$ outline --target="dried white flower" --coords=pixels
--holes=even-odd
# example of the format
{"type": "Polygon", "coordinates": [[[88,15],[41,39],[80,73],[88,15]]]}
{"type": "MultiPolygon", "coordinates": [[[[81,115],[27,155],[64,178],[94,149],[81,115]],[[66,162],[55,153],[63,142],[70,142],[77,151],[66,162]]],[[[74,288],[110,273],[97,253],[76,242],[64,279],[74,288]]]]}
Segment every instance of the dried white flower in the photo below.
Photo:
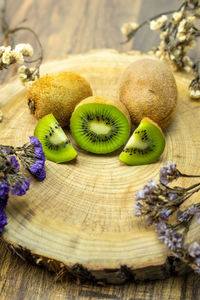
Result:
{"type": "Polygon", "coordinates": [[[160,37],[162,40],[166,38],[168,35],[168,30],[164,31],[162,31],[160,35],[160,37]]]}
{"type": "Polygon", "coordinates": [[[26,86],[26,87],[32,84],[34,81],[38,79],[39,75],[38,73],[38,69],[33,68],[29,68],[23,65],[24,66],[19,67],[18,70],[18,74],[20,81],[21,79],[22,84],[26,86]]]}
{"type": "Polygon", "coordinates": [[[181,11],[180,11],[173,13],[173,15],[172,16],[175,23],[176,24],[179,22],[183,15],[183,12],[181,11]]]}
{"type": "Polygon", "coordinates": [[[169,18],[165,15],[162,15],[161,17],[155,20],[152,20],[150,23],[150,29],[153,30],[157,30],[161,28],[168,19],[169,18]]]}
{"type": "Polygon", "coordinates": [[[191,50],[195,48],[196,46],[196,41],[195,40],[191,40],[188,44],[189,45],[185,46],[185,51],[191,50]]]}
{"type": "Polygon", "coordinates": [[[159,50],[158,49],[155,53],[155,54],[157,57],[161,57],[162,52],[159,50]]]}
{"type": "Polygon", "coordinates": [[[191,98],[198,99],[200,98],[200,79],[199,74],[195,79],[194,78],[190,84],[189,89],[189,94],[191,98]]]}
{"type": "Polygon", "coordinates": [[[189,56],[184,56],[182,60],[183,60],[184,64],[191,67],[194,65],[192,61],[189,56]]]}
{"type": "Polygon", "coordinates": [[[139,25],[137,25],[139,24],[135,22],[132,22],[128,23],[123,24],[122,28],[121,26],[121,31],[123,35],[127,36],[132,32],[137,29],[139,25]]]}
{"type": "Polygon", "coordinates": [[[24,63],[24,60],[22,52],[18,52],[14,50],[11,52],[11,56],[15,59],[16,62],[20,64],[24,63]]]}
{"type": "Polygon", "coordinates": [[[176,57],[180,56],[181,52],[181,50],[177,48],[176,47],[173,51],[173,55],[176,57]]]}
{"type": "Polygon", "coordinates": [[[181,31],[179,32],[178,30],[177,37],[180,42],[184,42],[187,38],[186,34],[184,34],[186,33],[181,31]]]}
{"type": "Polygon", "coordinates": [[[180,33],[181,32],[185,32],[185,27],[187,22],[186,19],[183,19],[180,23],[178,27],[178,32],[180,33]]]}
{"type": "Polygon", "coordinates": [[[171,61],[172,60],[176,60],[176,58],[172,53],[170,56],[171,61]]]}
{"type": "Polygon", "coordinates": [[[16,45],[15,50],[14,48],[15,52],[19,52],[23,54],[25,56],[32,56],[33,54],[33,49],[31,45],[29,44],[25,44],[21,43],[21,44],[16,45]]]}
{"type": "Polygon", "coordinates": [[[5,47],[5,49],[2,55],[2,60],[3,64],[8,65],[10,64],[11,58],[11,46],[7,46],[9,47],[5,47]]]}
{"type": "Polygon", "coordinates": [[[188,22],[194,24],[196,20],[196,18],[193,14],[191,17],[190,15],[187,19],[188,22]]]}
{"type": "Polygon", "coordinates": [[[190,72],[192,71],[192,67],[187,65],[185,67],[184,65],[184,70],[189,73],[190,72]]]}
{"type": "Polygon", "coordinates": [[[190,90],[189,88],[189,93],[190,97],[196,99],[200,98],[200,90],[195,90],[191,88],[190,90]]]}

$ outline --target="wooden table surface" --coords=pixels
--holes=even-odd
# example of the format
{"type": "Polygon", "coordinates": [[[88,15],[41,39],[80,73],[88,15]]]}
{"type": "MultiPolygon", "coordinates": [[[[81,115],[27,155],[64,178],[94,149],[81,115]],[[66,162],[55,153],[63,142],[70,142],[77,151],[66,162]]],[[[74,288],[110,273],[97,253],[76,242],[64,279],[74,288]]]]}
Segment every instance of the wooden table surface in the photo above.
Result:
{"type": "MultiPolygon", "coordinates": [[[[158,42],[158,35],[152,33],[146,28],[137,35],[133,42],[123,45],[120,44],[123,38],[120,32],[120,27],[124,22],[133,21],[141,21],[158,13],[177,8],[181,5],[182,1],[178,0],[76,0],[7,0],[7,20],[12,27],[16,26],[25,18],[28,20],[23,24],[34,29],[38,34],[44,49],[44,61],[67,57],[68,54],[86,52],[92,49],[107,48],[113,48],[121,52],[133,49],[147,51],[158,42]]],[[[39,267],[33,265],[21,259],[9,251],[3,241],[0,241],[0,300],[40,299],[44,300],[69,299],[135,299],[139,300],[156,299],[193,299],[191,300],[200,299],[200,277],[194,274],[191,274],[176,278],[174,277],[164,280],[139,283],[130,283],[120,286],[103,286],[79,285],[71,281],[59,282],[55,282],[55,275],[39,267]]],[[[28,32],[21,32],[17,37],[16,41],[23,42],[30,42],[35,48],[36,44],[28,32]]],[[[1,73],[0,82],[7,82],[14,74],[13,70],[8,70],[1,73]]],[[[197,56],[198,50],[197,48],[192,55],[197,56]]]]}

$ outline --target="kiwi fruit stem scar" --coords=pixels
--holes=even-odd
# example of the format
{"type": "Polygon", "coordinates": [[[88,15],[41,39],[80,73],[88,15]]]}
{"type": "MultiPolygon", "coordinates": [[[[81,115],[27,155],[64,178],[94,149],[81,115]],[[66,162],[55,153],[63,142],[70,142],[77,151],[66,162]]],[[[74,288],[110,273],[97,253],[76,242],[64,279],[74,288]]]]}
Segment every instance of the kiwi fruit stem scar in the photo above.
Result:
{"type": "Polygon", "coordinates": [[[142,120],[138,127],[134,131],[120,155],[119,160],[126,164],[131,165],[139,165],[148,164],[153,162],[157,160],[163,152],[165,147],[165,138],[163,133],[160,127],[153,121],[145,116],[142,120]]]}

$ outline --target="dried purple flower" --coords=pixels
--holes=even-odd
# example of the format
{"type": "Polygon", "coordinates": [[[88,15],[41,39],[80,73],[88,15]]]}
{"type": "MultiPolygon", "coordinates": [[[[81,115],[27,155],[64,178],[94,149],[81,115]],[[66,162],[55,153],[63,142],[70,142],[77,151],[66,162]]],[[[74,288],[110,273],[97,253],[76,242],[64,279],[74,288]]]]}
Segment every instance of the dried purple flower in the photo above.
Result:
{"type": "Polygon", "coordinates": [[[192,216],[186,211],[184,211],[178,210],[177,214],[177,218],[179,222],[188,222],[191,218],[192,216]]]}
{"type": "Polygon", "coordinates": [[[0,146],[0,150],[3,151],[5,151],[7,155],[8,154],[9,155],[10,154],[10,150],[6,149],[3,148],[1,144],[0,146]]]}
{"type": "Polygon", "coordinates": [[[30,142],[34,147],[35,157],[40,159],[44,159],[45,157],[42,147],[42,146],[38,138],[34,136],[30,136],[29,138],[30,142]]]}
{"type": "Polygon", "coordinates": [[[169,201],[172,201],[178,198],[178,194],[173,192],[169,192],[168,194],[167,192],[167,197],[169,201]]]}
{"type": "Polygon", "coordinates": [[[189,255],[193,257],[194,258],[198,258],[196,257],[200,258],[200,245],[196,242],[195,242],[190,246],[188,247],[188,251],[189,255]]]}
{"type": "Polygon", "coordinates": [[[33,175],[34,175],[37,180],[42,181],[44,180],[46,176],[45,165],[45,156],[43,151],[42,146],[38,138],[34,136],[30,136],[29,139],[30,139],[30,143],[28,143],[22,146],[23,147],[18,147],[17,151],[20,154],[16,153],[19,158],[24,168],[28,169],[29,172],[33,175]]]}
{"type": "Polygon", "coordinates": [[[156,225],[156,232],[157,232],[159,236],[159,240],[162,242],[164,242],[166,233],[166,230],[168,230],[166,223],[162,221],[159,221],[156,225]]]}
{"type": "Polygon", "coordinates": [[[200,203],[191,205],[187,210],[183,211],[179,209],[180,205],[182,204],[194,194],[200,191],[200,182],[185,188],[177,186],[171,187],[166,184],[180,176],[185,177],[200,177],[199,175],[189,175],[181,173],[172,162],[167,162],[165,166],[161,167],[160,174],[160,184],[157,184],[155,180],[152,180],[147,183],[142,190],[138,191],[135,195],[135,199],[137,201],[135,208],[135,216],[145,216],[145,222],[148,226],[156,223],[156,231],[158,234],[158,239],[165,244],[172,253],[174,257],[181,259],[193,268],[196,273],[200,274],[200,245],[196,242],[191,246],[188,244],[184,244],[184,235],[191,219],[195,216],[200,224],[200,203]],[[169,224],[169,217],[173,212],[177,212],[177,219],[179,221],[174,224],[169,224]]]}
{"type": "Polygon", "coordinates": [[[138,203],[135,204],[135,214],[136,216],[140,216],[141,214],[141,210],[142,204],[138,202],[138,203]]]}
{"type": "Polygon", "coordinates": [[[45,162],[45,156],[43,151],[42,146],[37,137],[31,136],[30,138],[29,136],[30,142],[33,147],[33,156],[37,159],[32,160],[35,162],[30,164],[29,165],[28,169],[31,173],[31,174],[35,176],[39,181],[43,181],[46,177],[46,172],[44,168],[45,162]]]}
{"type": "Polygon", "coordinates": [[[0,182],[0,210],[4,209],[6,206],[8,200],[9,188],[8,184],[6,180],[2,180],[4,181],[0,182]]]}
{"type": "Polygon", "coordinates": [[[198,212],[199,214],[199,210],[195,205],[191,205],[188,209],[189,210],[187,210],[190,215],[193,216],[197,214],[198,212]]]}
{"type": "Polygon", "coordinates": [[[190,256],[194,258],[195,263],[197,267],[195,270],[195,272],[200,273],[200,247],[199,243],[195,242],[192,245],[187,247],[187,250],[190,256]]]}
{"type": "Polygon", "coordinates": [[[179,222],[189,222],[192,217],[195,216],[196,216],[198,223],[200,223],[200,209],[195,205],[191,205],[188,209],[184,211],[178,210],[177,214],[177,218],[179,222]]]}
{"type": "Polygon", "coordinates": [[[165,166],[161,166],[160,171],[160,182],[164,185],[166,185],[171,181],[179,177],[180,176],[180,172],[176,169],[176,165],[170,161],[169,161],[165,163],[165,166]]]}
{"type": "Polygon", "coordinates": [[[0,208],[0,233],[2,233],[3,229],[4,226],[7,225],[7,218],[5,213],[3,209],[2,211],[0,208]]]}
{"type": "Polygon", "coordinates": [[[135,193],[135,201],[143,200],[147,198],[147,197],[151,197],[153,193],[156,189],[158,186],[158,185],[155,180],[156,179],[151,179],[143,188],[143,189],[138,191],[138,192],[135,193]]]}
{"type": "Polygon", "coordinates": [[[144,190],[140,190],[136,192],[135,195],[135,201],[139,201],[145,199],[145,194],[144,190]]]}
{"type": "Polygon", "coordinates": [[[18,161],[15,156],[10,156],[10,162],[13,168],[17,170],[21,169],[20,168],[19,162],[18,161]]]}
{"type": "Polygon", "coordinates": [[[11,189],[11,194],[14,195],[21,196],[25,194],[29,188],[30,184],[31,178],[26,179],[20,171],[20,166],[19,161],[16,159],[19,158],[23,167],[27,168],[38,180],[42,181],[46,177],[46,173],[44,168],[45,156],[41,144],[37,138],[33,136],[30,139],[30,143],[26,143],[21,147],[16,147],[4,145],[0,145],[0,234],[2,231],[4,226],[7,224],[5,210],[9,196],[9,192],[11,189]]]}
{"type": "Polygon", "coordinates": [[[30,165],[29,169],[28,169],[31,173],[32,174],[40,181],[43,181],[46,177],[46,172],[44,168],[44,161],[38,159],[34,164],[30,165]]]}
{"type": "Polygon", "coordinates": [[[172,212],[170,209],[163,208],[160,213],[160,217],[165,220],[168,220],[169,217],[172,212]]]}
{"type": "Polygon", "coordinates": [[[177,252],[182,249],[184,240],[184,236],[178,232],[175,231],[170,228],[168,228],[166,224],[164,222],[160,221],[161,222],[157,223],[157,227],[156,231],[158,232],[158,238],[162,243],[163,241],[170,251],[177,252]]]}
{"type": "Polygon", "coordinates": [[[25,179],[19,181],[15,183],[15,184],[12,188],[11,186],[11,191],[12,195],[22,196],[23,195],[27,193],[25,192],[29,189],[31,178],[29,178],[25,180],[25,179]]]}

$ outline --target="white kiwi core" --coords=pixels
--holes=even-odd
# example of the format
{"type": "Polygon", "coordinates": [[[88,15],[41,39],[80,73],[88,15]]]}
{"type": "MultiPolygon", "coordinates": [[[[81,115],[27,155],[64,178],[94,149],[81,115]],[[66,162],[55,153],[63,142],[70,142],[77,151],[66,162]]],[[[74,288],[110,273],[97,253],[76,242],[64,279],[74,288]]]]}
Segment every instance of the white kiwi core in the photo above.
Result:
{"type": "Polygon", "coordinates": [[[91,121],[89,124],[89,129],[95,133],[98,134],[105,134],[105,135],[109,133],[111,130],[112,129],[110,125],[107,125],[103,122],[91,121]]]}
{"type": "Polygon", "coordinates": [[[67,141],[68,141],[68,139],[66,135],[62,129],[56,129],[58,130],[54,130],[53,134],[48,138],[50,143],[54,145],[58,145],[63,144],[67,141]]]}
{"type": "Polygon", "coordinates": [[[148,148],[148,146],[149,146],[147,142],[145,142],[141,141],[140,137],[138,135],[134,135],[134,133],[129,140],[126,145],[126,147],[132,147],[137,148],[142,150],[148,148]]]}

